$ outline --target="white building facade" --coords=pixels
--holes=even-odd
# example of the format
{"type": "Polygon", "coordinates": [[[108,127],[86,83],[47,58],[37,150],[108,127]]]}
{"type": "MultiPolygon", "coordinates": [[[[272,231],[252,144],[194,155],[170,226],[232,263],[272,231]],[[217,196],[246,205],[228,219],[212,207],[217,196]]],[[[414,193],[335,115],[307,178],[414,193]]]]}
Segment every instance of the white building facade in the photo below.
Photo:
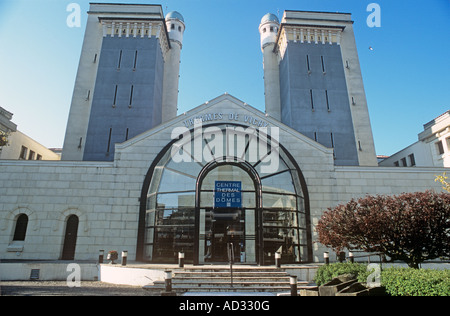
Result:
{"type": "MultiPolygon", "coordinates": [[[[123,57],[120,72],[134,80],[140,74],[133,74],[133,58],[142,54],[135,47],[153,42],[178,56],[185,25],[180,13],[169,13],[163,21],[160,6],[93,4],[86,37],[94,36],[96,40],[85,40],[65,141],[66,158],[59,162],[37,161],[0,161],[0,260],[97,260],[99,250],[128,251],[129,260],[154,263],[176,263],[179,251],[185,253],[185,262],[196,264],[214,264],[227,262],[227,246],[232,243],[236,263],[265,265],[274,263],[274,253],[281,253],[283,263],[297,264],[320,261],[325,250],[317,241],[316,225],[324,211],[341,203],[370,194],[395,194],[441,188],[434,180],[434,175],[444,172],[446,168],[386,168],[373,165],[372,139],[365,103],[359,108],[351,108],[351,97],[363,102],[360,72],[345,73],[346,55],[353,70],[359,67],[352,44],[352,23],[348,14],[328,14],[297,12],[287,12],[281,24],[270,13],[261,20],[260,33],[273,32],[284,46],[285,54],[294,54],[297,49],[306,49],[305,60],[311,59],[311,72],[317,71],[321,55],[328,66],[340,67],[333,76],[331,68],[316,75],[319,82],[326,74],[340,79],[339,98],[333,99],[334,90],[325,90],[318,86],[310,87],[313,97],[326,107],[326,100],[318,97],[319,93],[330,96],[329,101],[345,100],[337,115],[342,117],[355,114],[365,119],[365,127],[358,128],[351,119],[347,126],[354,152],[352,159],[339,156],[337,146],[326,146],[319,141],[322,135],[333,135],[334,131],[317,131],[318,139],[313,134],[305,135],[272,113],[278,109],[276,97],[279,90],[268,84],[271,95],[263,113],[233,96],[224,94],[181,115],[167,114],[161,121],[145,131],[120,141],[110,142],[118,125],[102,127],[110,137],[107,147],[101,147],[104,160],[84,159],[92,153],[84,149],[90,137],[89,126],[98,119],[91,114],[108,104],[112,113],[127,104],[118,102],[113,108],[115,87],[119,90],[130,82],[110,82],[106,91],[94,73],[120,70],[103,64],[113,56],[123,57]],[[327,26],[301,25],[311,14],[327,26]],[[330,45],[329,54],[317,55],[315,45],[330,45]],[[298,27],[309,35],[304,43],[294,35],[298,27]],[[92,84],[91,100],[83,98],[88,87],[79,88],[85,84],[92,84]],[[345,84],[360,90],[343,90],[345,84]],[[339,48],[346,41],[351,43],[348,48],[339,48]],[[167,29],[180,33],[166,34],[167,29]],[[93,62],[97,53],[98,68],[93,62]],[[352,53],[342,53],[349,48],[352,53]]],[[[264,34],[262,38],[264,60],[274,63],[268,71],[273,76],[287,66],[271,54],[282,48],[271,43],[272,51],[266,51],[264,34]]],[[[154,95],[161,104],[170,99],[172,108],[177,99],[163,90],[154,95]]],[[[165,87],[167,67],[161,70],[153,87],[165,87]]],[[[130,110],[148,106],[132,101],[130,110]]],[[[170,61],[155,51],[155,61],[170,61]]],[[[281,115],[288,104],[280,98],[281,115]]],[[[168,67],[178,73],[178,67],[169,62],[168,67]]],[[[146,68],[137,62],[135,72],[146,68]]],[[[172,81],[171,90],[178,84],[172,81]]]]}
{"type": "MultiPolygon", "coordinates": [[[[1,259],[61,259],[96,260],[99,250],[128,250],[129,258],[149,262],[176,262],[178,252],[185,251],[187,262],[206,263],[212,258],[221,263],[224,239],[235,241],[244,255],[243,263],[270,264],[275,252],[280,250],[287,263],[316,262],[320,260],[325,249],[315,242],[317,236],[314,227],[326,209],[367,194],[394,194],[432,189],[442,190],[433,180],[435,175],[443,172],[445,168],[417,168],[413,169],[351,166],[334,166],[332,151],[229,95],[223,95],[169,122],[116,146],[116,156],[114,162],[92,162],[0,161],[1,198],[0,251],[1,259]],[[260,123],[279,128],[280,159],[279,168],[266,174],[248,155],[228,157],[229,163],[222,156],[206,155],[201,160],[177,163],[171,160],[170,149],[174,143],[173,134],[174,128],[186,128],[187,122],[196,117],[217,118],[202,127],[204,142],[212,139],[211,132],[219,134],[223,126],[257,127],[260,123]],[[214,181],[241,182],[242,204],[233,209],[214,210],[214,181]],[[234,228],[235,235],[220,225],[213,226],[214,219],[234,228]],[[198,179],[204,179],[205,187],[198,187],[198,179]],[[76,234],[68,235],[74,225],[76,234]],[[21,235],[19,229],[26,229],[21,235]]],[[[200,146],[206,152],[207,145],[200,146]]]]}
{"type": "Polygon", "coordinates": [[[60,156],[54,152],[18,130],[16,125],[11,120],[14,115],[0,106],[0,131],[4,133],[7,137],[7,144],[0,147],[0,159],[17,160],[60,160],[60,156]]]}
{"type": "Polygon", "coordinates": [[[433,120],[424,125],[424,130],[418,136],[418,141],[405,148],[380,162],[380,166],[413,167],[450,167],[450,111],[447,111],[433,120]]]}

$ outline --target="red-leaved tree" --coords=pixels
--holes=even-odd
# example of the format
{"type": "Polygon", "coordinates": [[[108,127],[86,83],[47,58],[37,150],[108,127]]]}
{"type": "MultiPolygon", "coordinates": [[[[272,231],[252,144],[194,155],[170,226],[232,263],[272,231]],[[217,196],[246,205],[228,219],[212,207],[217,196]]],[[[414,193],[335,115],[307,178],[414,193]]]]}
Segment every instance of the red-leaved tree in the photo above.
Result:
{"type": "Polygon", "coordinates": [[[407,193],[396,196],[368,196],[328,210],[323,215],[316,228],[319,237],[318,242],[336,251],[346,249],[351,250],[361,250],[367,252],[380,252],[394,260],[400,260],[406,262],[410,267],[418,268],[420,263],[426,260],[450,257],[450,193],[427,192],[407,193]]]}

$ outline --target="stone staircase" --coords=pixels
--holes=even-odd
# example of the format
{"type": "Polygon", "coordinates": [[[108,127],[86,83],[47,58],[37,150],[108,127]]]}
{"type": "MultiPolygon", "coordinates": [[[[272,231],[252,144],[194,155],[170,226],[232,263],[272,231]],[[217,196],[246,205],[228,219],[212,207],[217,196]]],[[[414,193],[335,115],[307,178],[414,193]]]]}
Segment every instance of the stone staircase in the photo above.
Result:
{"type": "MultiPolygon", "coordinates": [[[[207,268],[195,268],[173,270],[172,287],[173,291],[178,293],[187,292],[264,292],[277,293],[290,291],[290,278],[288,274],[282,270],[275,268],[248,268],[240,266],[233,269],[233,284],[231,284],[231,274],[229,268],[219,268],[215,267],[207,268]]],[[[155,289],[165,290],[165,281],[156,281],[153,285],[147,286],[155,289]]],[[[306,286],[308,282],[298,281],[298,287],[306,286]]]]}

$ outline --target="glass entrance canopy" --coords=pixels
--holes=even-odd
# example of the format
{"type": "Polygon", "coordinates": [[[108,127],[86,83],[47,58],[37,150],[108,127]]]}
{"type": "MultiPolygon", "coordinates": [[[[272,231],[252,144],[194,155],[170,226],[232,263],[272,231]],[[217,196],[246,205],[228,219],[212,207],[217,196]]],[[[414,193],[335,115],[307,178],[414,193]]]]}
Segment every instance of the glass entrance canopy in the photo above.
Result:
{"type": "Polygon", "coordinates": [[[179,251],[185,253],[185,262],[197,264],[212,263],[222,263],[227,261],[227,245],[232,243],[235,263],[256,264],[273,264],[276,251],[281,253],[282,262],[287,263],[311,262],[312,256],[308,193],[304,179],[294,159],[268,130],[229,124],[220,124],[197,127],[192,130],[187,130],[163,149],[150,168],[143,187],[138,244],[138,260],[157,263],[177,263],[179,251]]]}

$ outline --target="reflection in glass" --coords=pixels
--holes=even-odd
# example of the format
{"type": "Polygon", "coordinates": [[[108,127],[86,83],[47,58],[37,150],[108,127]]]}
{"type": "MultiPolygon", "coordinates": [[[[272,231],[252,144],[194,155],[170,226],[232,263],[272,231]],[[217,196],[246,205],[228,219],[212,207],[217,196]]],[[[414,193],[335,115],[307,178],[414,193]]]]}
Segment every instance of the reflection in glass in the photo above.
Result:
{"type": "MultiPolygon", "coordinates": [[[[233,243],[235,255],[235,262],[274,264],[275,252],[281,252],[283,264],[308,261],[308,240],[305,204],[301,182],[296,167],[283,149],[279,148],[279,168],[268,174],[262,172],[262,168],[268,161],[254,158],[256,139],[259,133],[257,129],[243,137],[236,137],[234,143],[230,145],[225,141],[228,124],[204,128],[204,135],[201,141],[203,153],[202,160],[194,159],[193,143],[186,145],[187,155],[192,158],[190,162],[175,162],[171,157],[171,147],[162,157],[155,167],[152,176],[146,202],[146,230],[144,250],[146,259],[153,262],[176,263],[179,251],[185,252],[185,263],[194,262],[194,248],[198,248],[196,256],[200,262],[226,262],[226,243],[233,243]],[[241,181],[242,207],[233,209],[216,209],[214,203],[215,181],[241,181]],[[201,180],[202,185],[196,193],[199,175],[211,161],[224,161],[226,153],[235,153],[226,159],[235,163],[219,164],[207,172],[201,180]],[[260,178],[262,196],[256,187],[260,178]],[[239,165],[238,161],[244,161],[247,169],[239,165]],[[195,227],[196,215],[199,227],[195,227]]],[[[193,142],[195,133],[191,133],[193,142]]]]}

